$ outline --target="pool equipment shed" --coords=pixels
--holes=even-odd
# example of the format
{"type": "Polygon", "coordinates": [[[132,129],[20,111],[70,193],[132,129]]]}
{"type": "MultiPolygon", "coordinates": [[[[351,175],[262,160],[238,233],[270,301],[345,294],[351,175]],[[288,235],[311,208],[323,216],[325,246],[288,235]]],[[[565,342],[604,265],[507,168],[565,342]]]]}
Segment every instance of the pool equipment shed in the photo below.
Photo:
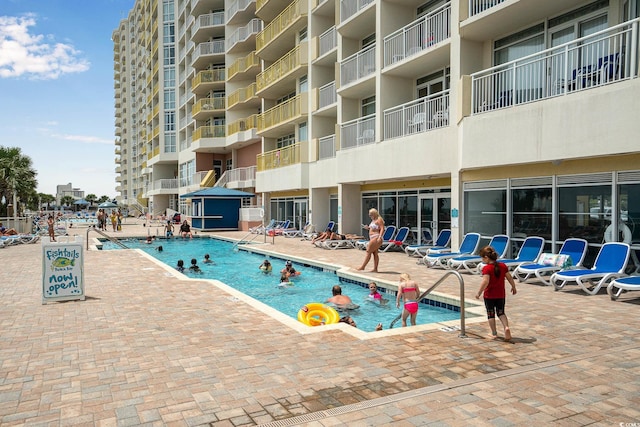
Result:
{"type": "Polygon", "coordinates": [[[191,226],[196,229],[204,231],[213,230],[237,230],[239,227],[239,221],[240,209],[242,205],[242,199],[255,197],[254,194],[222,187],[212,187],[181,195],[180,199],[191,199],[192,215],[191,226]]]}

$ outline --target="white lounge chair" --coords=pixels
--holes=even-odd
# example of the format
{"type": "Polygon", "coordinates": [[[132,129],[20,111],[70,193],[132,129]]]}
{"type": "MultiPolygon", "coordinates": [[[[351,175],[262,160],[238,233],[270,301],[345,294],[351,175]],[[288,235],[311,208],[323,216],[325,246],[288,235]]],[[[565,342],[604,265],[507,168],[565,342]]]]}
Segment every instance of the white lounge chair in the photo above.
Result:
{"type": "Polygon", "coordinates": [[[447,268],[447,261],[452,258],[465,255],[471,255],[477,252],[479,246],[481,237],[479,233],[467,233],[461,242],[459,252],[445,252],[433,253],[429,252],[424,258],[424,263],[429,267],[436,267],[447,268]]]}
{"type": "MultiPolygon", "coordinates": [[[[478,266],[482,261],[482,257],[479,255],[464,255],[449,259],[447,262],[447,267],[451,269],[458,270],[463,269],[472,274],[479,274],[478,266]]],[[[494,248],[499,257],[504,257],[508,249],[510,240],[509,236],[505,235],[494,235],[488,245],[494,248]]]]}
{"type": "Polygon", "coordinates": [[[529,282],[533,280],[539,281],[547,285],[551,285],[549,280],[551,275],[568,267],[576,268],[581,267],[587,252],[588,247],[588,243],[585,239],[575,238],[568,238],[563,244],[558,254],[554,257],[549,254],[541,254],[536,263],[527,264],[523,264],[519,266],[514,270],[513,275],[519,282],[529,282]]]}
{"type": "Polygon", "coordinates": [[[640,276],[627,276],[629,277],[618,278],[613,280],[607,287],[607,292],[610,297],[613,301],[617,300],[623,292],[634,291],[640,291],[640,276]]]}
{"type": "Polygon", "coordinates": [[[563,289],[568,284],[575,283],[589,295],[593,295],[597,294],[601,287],[608,284],[612,280],[624,276],[624,272],[630,255],[630,248],[629,244],[618,242],[607,242],[601,247],[593,267],[590,269],[583,268],[556,272],[551,276],[550,281],[556,291],[563,289]]]}
{"type": "Polygon", "coordinates": [[[418,245],[410,245],[405,248],[405,253],[410,256],[418,256],[422,258],[426,255],[428,250],[437,248],[442,249],[449,248],[451,237],[451,229],[442,229],[439,233],[437,238],[435,242],[431,243],[422,243],[418,245]]]}

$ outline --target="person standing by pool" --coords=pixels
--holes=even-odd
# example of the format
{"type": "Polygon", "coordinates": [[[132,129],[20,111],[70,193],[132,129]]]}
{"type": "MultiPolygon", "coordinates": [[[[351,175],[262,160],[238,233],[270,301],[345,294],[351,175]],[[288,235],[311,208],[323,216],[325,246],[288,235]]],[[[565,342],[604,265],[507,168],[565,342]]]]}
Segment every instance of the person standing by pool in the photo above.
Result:
{"type": "Polygon", "coordinates": [[[170,238],[173,237],[173,233],[174,227],[170,220],[167,220],[167,222],[165,228],[165,234],[166,238],[170,238]]]}
{"type": "Polygon", "coordinates": [[[400,276],[400,282],[398,288],[396,302],[396,307],[399,308],[400,300],[403,299],[404,303],[402,315],[402,327],[407,326],[407,319],[410,315],[411,326],[415,326],[418,309],[418,299],[420,292],[418,285],[415,281],[411,280],[410,276],[406,273],[402,273],[400,276]]]}
{"type": "Polygon", "coordinates": [[[55,223],[54,219],[52,215],[49,215],[47,220],[48,230],[48,235],[50,239],[52,242],[56,242],[55,235],[55,223]]]}
{"type": "Polygon", "coordinates": [[[483,295],[492,339],[497,338],[497,330],[495,316],[499,318],[503,326],[505,339],[507,341],[511,340],[511,333],[507,317],[504,311],[506,297],[505,284],[505,279],[511,286],[511,292],[514,296],[517,292],[515,283],[510,273],[506,264],[497,261],[498,255],[494,248],[490,246],[486,246],[480,250],[480,254],[482,261],[485,265],[482,269],[482,283],[478,292],[475,297],[478,299],[483,295]]]}
{"type": "Polygon", "coordinates": [[[379,260],[379,256],[378,251],[382,244],[382,238],[385,226],[384,221],[375,208],[371,208],[369,211],[369,216],[371,219],[371,224],[362,226],[369,231],[369,242],[367,245],[366,250],[367,254],[363,263],[357,270],[359,271],[363,271],[373,256],[374,266],[372,272],[378,272],[379,260]]]}

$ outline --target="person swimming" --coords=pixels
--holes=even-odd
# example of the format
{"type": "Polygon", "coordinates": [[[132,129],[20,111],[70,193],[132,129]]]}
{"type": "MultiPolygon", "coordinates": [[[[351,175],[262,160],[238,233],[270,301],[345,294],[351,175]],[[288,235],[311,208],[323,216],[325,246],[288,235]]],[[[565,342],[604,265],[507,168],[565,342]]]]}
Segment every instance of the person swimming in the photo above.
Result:
{"type": "Polygon", "coordinates": [[[265,273],[268,273],[272,271],[272,266],[269,260],[265,259],[261,265],[259,267],[260,270],[265,273]]]}

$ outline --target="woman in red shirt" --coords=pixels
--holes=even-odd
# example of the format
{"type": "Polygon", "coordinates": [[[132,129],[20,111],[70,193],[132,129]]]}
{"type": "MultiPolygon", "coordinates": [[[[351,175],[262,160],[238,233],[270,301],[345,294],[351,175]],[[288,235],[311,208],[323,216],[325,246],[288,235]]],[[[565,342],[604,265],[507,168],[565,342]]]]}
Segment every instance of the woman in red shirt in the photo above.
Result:
{"type": "Polygon", "coordinates": [[[511,284],[511,292],[514,296],[517,292],[515,283],[506,264],[497,261],[498,255],[493,247],[487,246],[480,250],[480,255],[484,264],[482,271],[483,277],[481,287],[476,295],[476,299],[479,299],[481,294],[483,295],[488,318],[488,322],[491,329],[491,339],[497,338],[496,320],[495,319],[496,315],[500,320],[504,328],[504,332],[505,340],[511,340],[511,334],[507,318],[504,311],[506,295],[505,288],[505,279],[511,284]]]}

